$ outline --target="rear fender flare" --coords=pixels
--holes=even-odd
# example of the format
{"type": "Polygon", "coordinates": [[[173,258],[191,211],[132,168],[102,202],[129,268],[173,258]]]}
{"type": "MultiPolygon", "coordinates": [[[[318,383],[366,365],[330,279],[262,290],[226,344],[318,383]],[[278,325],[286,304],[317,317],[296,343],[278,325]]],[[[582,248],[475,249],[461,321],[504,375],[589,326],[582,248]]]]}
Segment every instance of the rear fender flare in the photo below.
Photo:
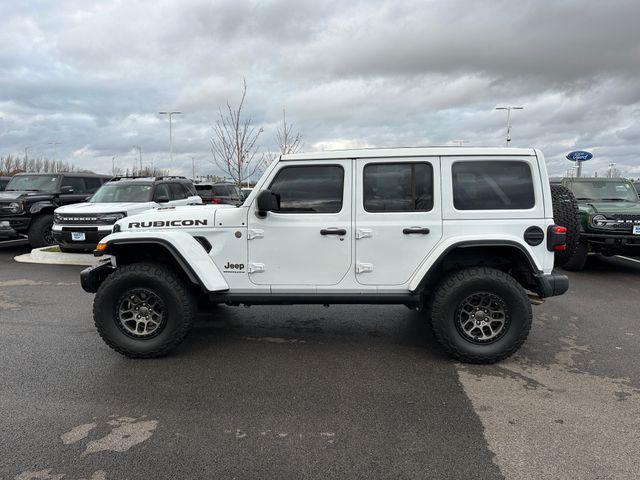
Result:
{"type": "Polygon", "coordinates": [[[433,268],[438,266],[441,261],[452,251],[459,248],[480,247],[505,247],[514,248],[523,253],[527,260],[532,274],[541,274],[544,268],[535,261],[535,257],[527,246],[520,242],[510,238],[502,238],[489,240],[483,239],[454,240],[449,243],[441,245],[422,263],[410,282],[409,286],[409,290],[413,292],[419,289],[423,282],[429,275],[433,268]]]}

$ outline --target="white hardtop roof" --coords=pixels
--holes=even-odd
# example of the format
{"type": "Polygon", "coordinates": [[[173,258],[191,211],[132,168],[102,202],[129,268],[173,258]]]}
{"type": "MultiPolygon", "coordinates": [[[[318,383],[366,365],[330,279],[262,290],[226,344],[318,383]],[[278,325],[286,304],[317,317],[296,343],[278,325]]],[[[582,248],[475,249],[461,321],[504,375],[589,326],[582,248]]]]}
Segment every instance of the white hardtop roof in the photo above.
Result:
{"type": "Polygon", "coordinates": [[[280,161],[297,161],[331,159],[377,158],[419,157],[442,156],[530,156],[536,155],[534,148],[511,148],[489,147],[453,147],[441,146],[439,147],[418,147],[355,149],[349,150],[334,150],[315,152],[282,155],[280,161]]]}

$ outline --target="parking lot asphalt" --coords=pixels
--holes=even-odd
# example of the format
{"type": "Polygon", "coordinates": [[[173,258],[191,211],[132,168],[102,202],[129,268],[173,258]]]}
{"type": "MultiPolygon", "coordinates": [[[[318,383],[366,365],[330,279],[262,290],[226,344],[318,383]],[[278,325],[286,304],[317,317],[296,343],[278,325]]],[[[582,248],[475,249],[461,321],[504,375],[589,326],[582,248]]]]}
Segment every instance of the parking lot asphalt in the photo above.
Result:
{"type": "Polygon", "coordinates": [[[201,318],[190,336],[173,356],[156,360],[129,360],[108,349],[96,334],[91,317],[92,296],[80,290],[78,274],[82,267],[17,264],[12,258],[28,248],[15,245],[0,247],[0,475],[3,479],[265,478],[637,478],[640,474],[640,333],[638,329],[640,263],[618,258],[590,258],[586,271],[570,274],[570,292],[534,308],[535,321],[529,340],[515,357],[493,366],[466,366],[448,359],[435,343],[421,313],[394,306],[366,306],[220,307],[211,318],[201,318]]]}

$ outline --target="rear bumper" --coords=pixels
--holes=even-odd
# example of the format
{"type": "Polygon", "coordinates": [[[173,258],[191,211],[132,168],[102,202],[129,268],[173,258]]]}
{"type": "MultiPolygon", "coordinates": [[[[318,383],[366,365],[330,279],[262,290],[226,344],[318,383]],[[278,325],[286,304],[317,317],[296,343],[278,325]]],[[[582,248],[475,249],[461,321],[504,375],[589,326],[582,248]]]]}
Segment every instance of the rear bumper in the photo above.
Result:
{"type": "Polygon", "coordinates": [[[541,298],[545,298],[564,294],[569,289],[569,283],[568,276],[560,273],[555,270],[549,274],[539,274],[535,275],[536,282],[538,287],[538,293],[541,298]]]}
{"type": "Polygon", "coordinates": [[[106,261],[95,266],[89,267],[81,271],[80,277],[81,281],[81,286],[87,293],[96,293],[99,287],[109,274],[111,274],[115,269],[111,263],[111,261],[106,261]]]}

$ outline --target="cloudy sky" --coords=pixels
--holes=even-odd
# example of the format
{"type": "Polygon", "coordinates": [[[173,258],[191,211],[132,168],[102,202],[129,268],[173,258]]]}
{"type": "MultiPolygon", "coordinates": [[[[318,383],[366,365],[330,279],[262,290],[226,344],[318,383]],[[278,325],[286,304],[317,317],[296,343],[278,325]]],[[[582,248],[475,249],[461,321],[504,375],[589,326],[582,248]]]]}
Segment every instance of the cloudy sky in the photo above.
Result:
{"type": "Polygon", "coordinates": [[[170,1],[0,0],[0,155],[23,154],[25,145],[31,146],[30,155],[54,156],[52,142],[60,142],[56,155],[84,168],[109,173],[113,154],[119,167],[131,167],[137,155],[131,145],[141,144],[144,162],[189,175],[193,156],[199,173],[217,173],[210,160],[209,141],[218,110],[227,101],[238,102],[243,76],[248,84],[247,110],[264,132],[259,144],[262,151],[275,150],[275,130],[284,105],[297,130],[304,135],[304,151],[365,146],[443,145],[463,139],[470,145],[503,145],[507,114],[493,110],[498,105],[521,105],[526,108],[513,114],[512,145],[542,147],[552,174],[561,174],[570,164],[564,157],[572,149],[589,149],[596,155],[584,170],[604,172],[611,161],[627,175],[640,176],[640,2],[635,0],[499,1],[364,1],[332,0],[228,1],[181,0],[170,1]],[[156,113],[168,109],[186,112],[174,121],[174,163],[168,161],[168,123],[156,113]]]}

